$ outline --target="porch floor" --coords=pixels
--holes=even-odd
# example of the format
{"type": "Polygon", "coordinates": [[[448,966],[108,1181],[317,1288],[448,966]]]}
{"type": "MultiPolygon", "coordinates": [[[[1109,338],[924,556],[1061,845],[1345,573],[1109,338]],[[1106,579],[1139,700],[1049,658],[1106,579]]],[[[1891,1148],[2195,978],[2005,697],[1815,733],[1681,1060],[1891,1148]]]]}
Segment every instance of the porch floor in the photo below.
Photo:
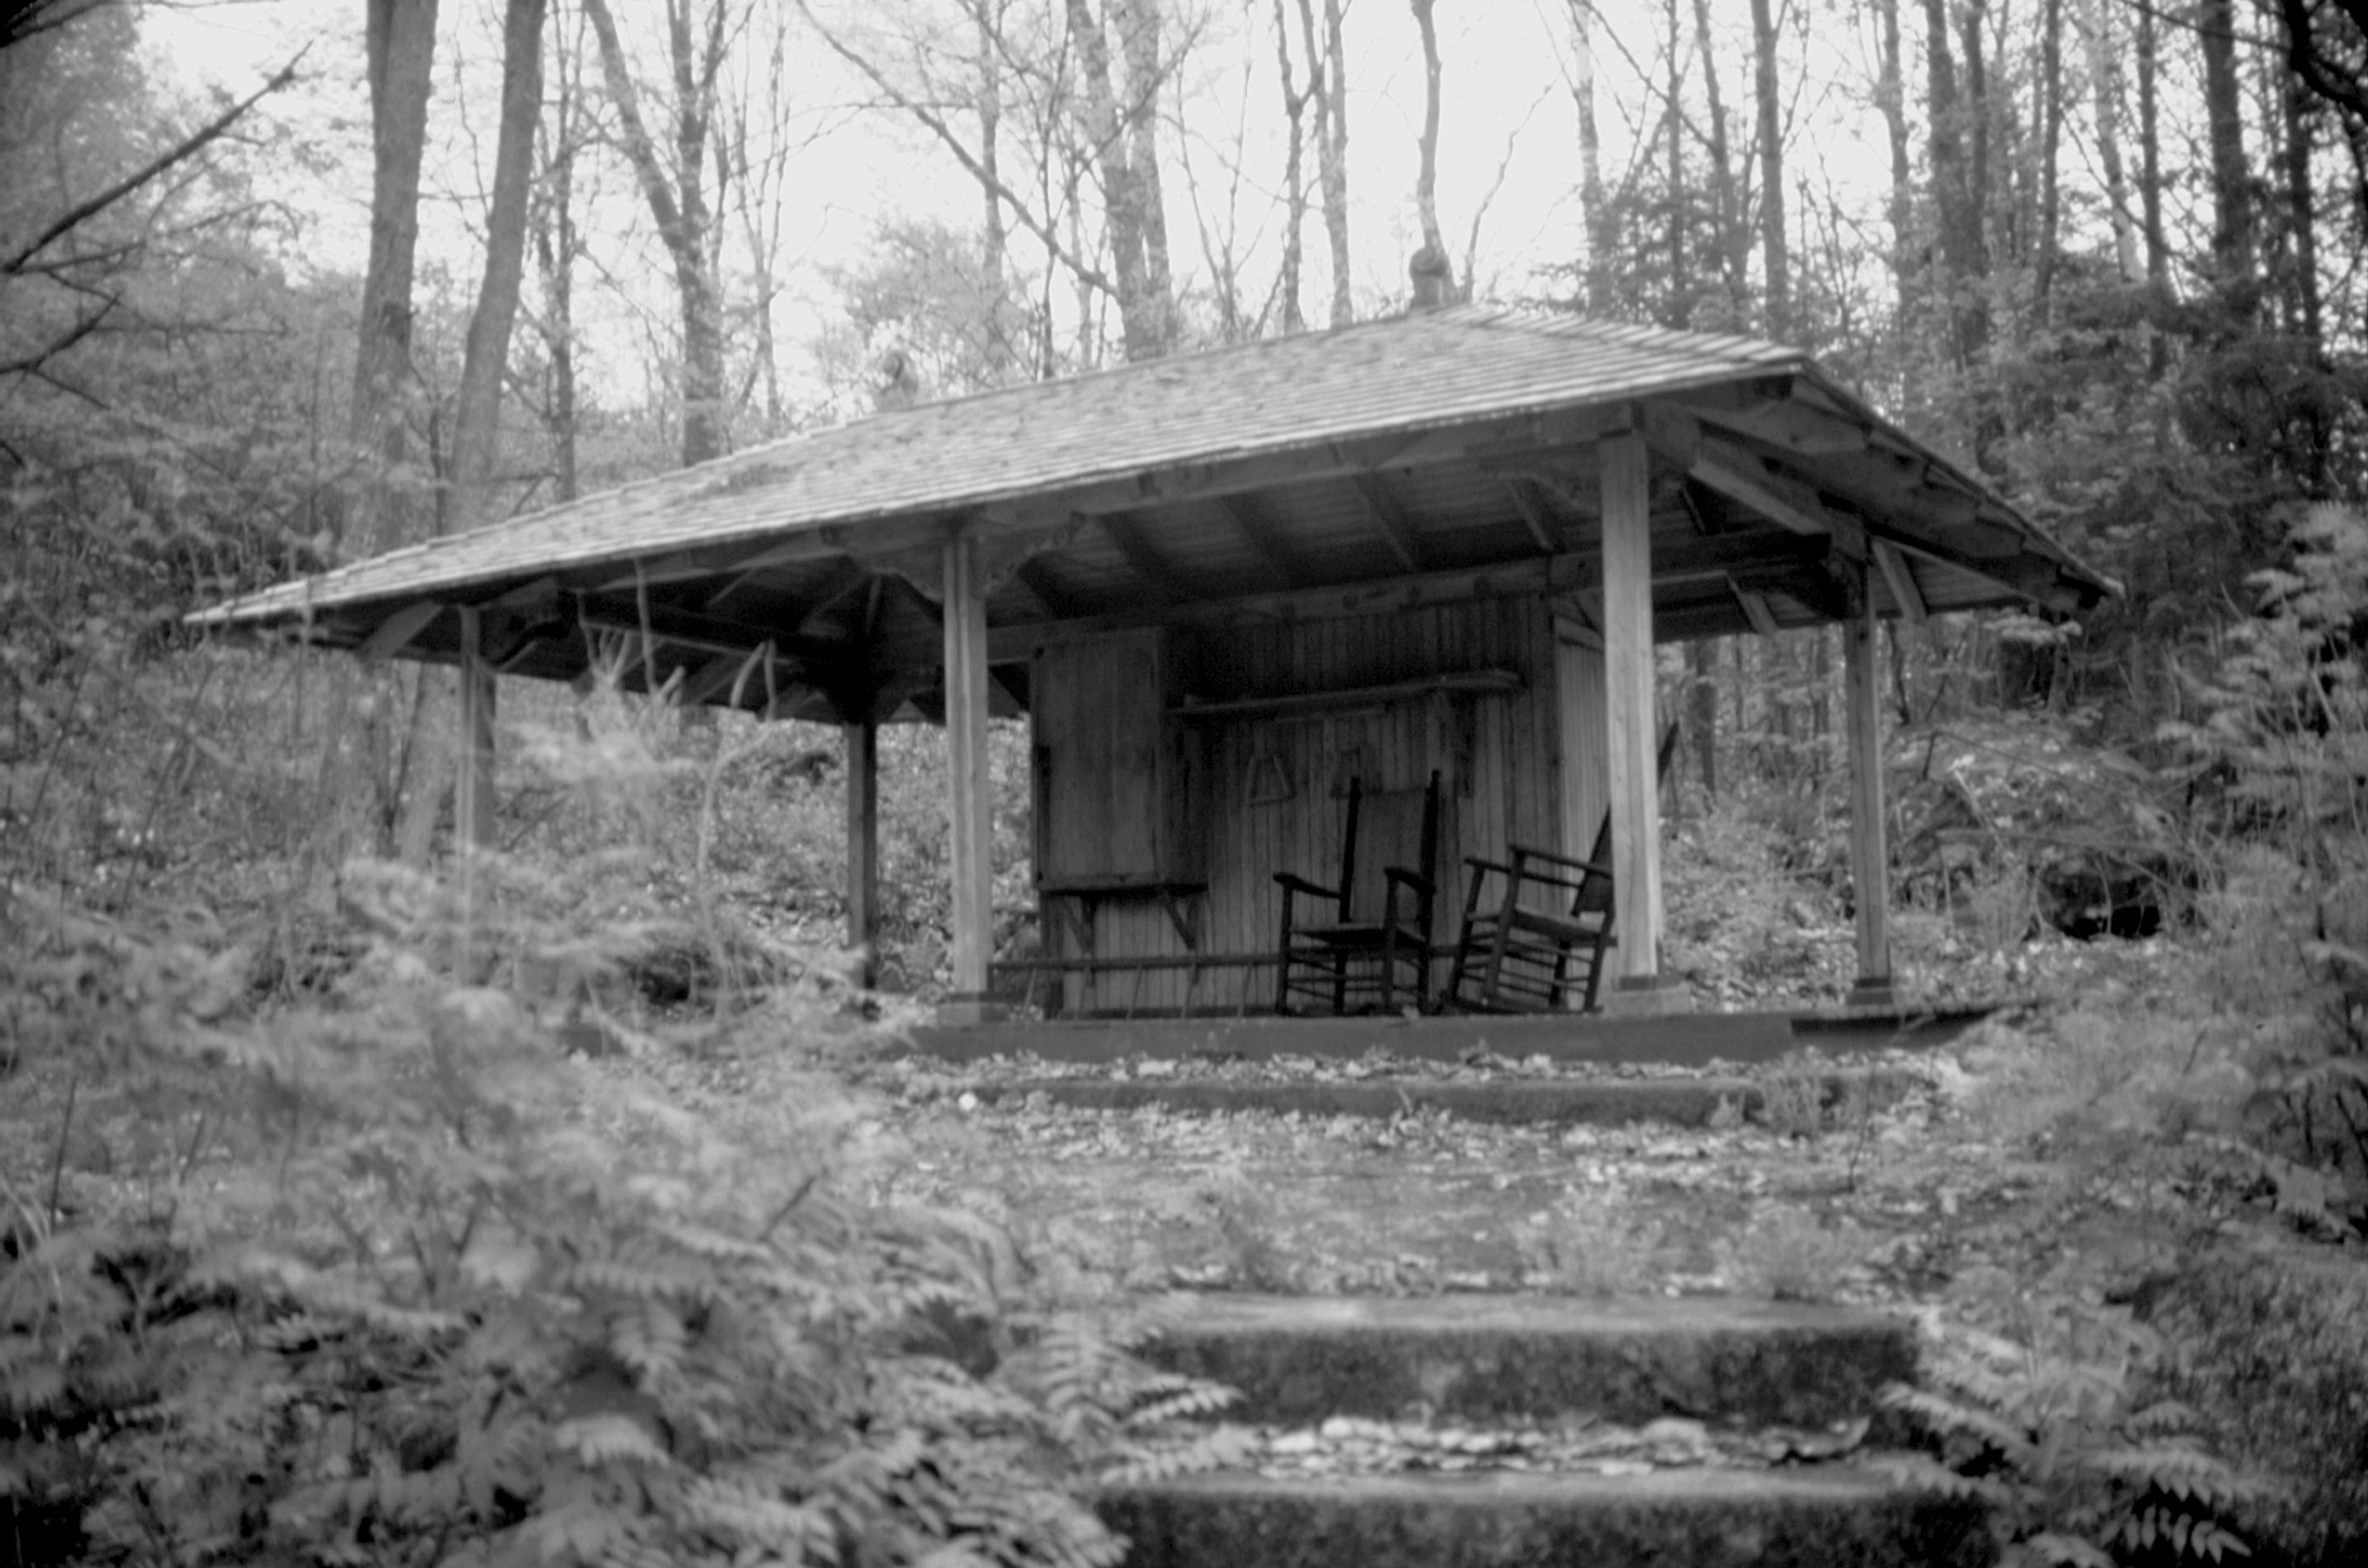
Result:
{"type": "Polygon", "coordinates": [[[1409,1018],[1203,1017],[1118,1020],[1029,1020],[926,1027],[913,1031],[912,1051],[956,1062],[1029,1053],[1047,1061],[1096,1063],[1135,1058],[1263,1058],[1302,1056],[1355,1059],[1375,1050],[1400,1056],[1453,1062],[1482,1049],[1516,1061],[1542,1054],[1559,1062],[1705,1064],[1770,1062],[1808,1046],[1829,1054],[1941,1046],[2010,1002],[1936,1009],[1850,1008],[1741,1013],[1702,1013],[1642,1017],[1452,1015],[1409,1018]]]}

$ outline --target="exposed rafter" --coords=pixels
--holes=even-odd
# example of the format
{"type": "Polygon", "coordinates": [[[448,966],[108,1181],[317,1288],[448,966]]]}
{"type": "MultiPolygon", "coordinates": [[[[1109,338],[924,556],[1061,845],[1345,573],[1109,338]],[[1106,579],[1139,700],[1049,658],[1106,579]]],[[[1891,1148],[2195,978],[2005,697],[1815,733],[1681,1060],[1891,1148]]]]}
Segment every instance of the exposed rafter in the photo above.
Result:
{"type": "Polygon", "coordinates": [[[1730,578],[1727,583],[1732,595],[1753,631],[1763,637],[1774,637],[1781,629],[1764,594],[1743,586],[1730,578]]]}
{"type": "MultiPolygon", "coordinates": [[[[842,560],[813,592],[803,614],[799,619],[795,630],[802,634],[813,631],[824,619],[855,596],[867,590],[876,575],[861,563],[852,559],[842,560]]],[[[706,601],[711,611],[723,596],[720,593],[706,601]]],[[[732,584],[732,587],[748,580],[746,574],[732,584]]]]}
{"type": "Polygon", "coordinates": [[[1131,519],[1109,515],[1099,519],[1105,533],[1130,568],[1156,592],[1170,599],[1183,600],[1191,597],[1172,565],[1144,540],[1139,528],[1131,519]]]}
{"type": "Polygon", "coordinates": [[[1551,555],[1560,552],[1564,547],[1563,530],[1559,519],[1554,516],[1543,486],[1526,478],[1513,477],[1503,480],[1505,488],[1541,553],[1551,555]]]}
{"type": "Polygon", "coordinates": [[[1352,476],[1352,483],[1364,506],[1367,516],[1383,536],[1406,571],[1417,574],[1425,569],[1420,542],[1412,519],[1376,474],[1358,473],[1352,476]]]}
{"type": "Polygon", "coordinates": [[[377,625],[357,646],[356,652],[366,663],[389,659],[410,645],[444,611],[444,604],[434,599],[422,599],[400,608],[377,625]]]}
{"type": "Polygon", "coordinates": [[[1303,575],[1296,562],[1274,541],[1270,526],[1256,511],[1252,500],[1242,495],[1221,495],[1214,498],[1212,505],[1231,524],[1246,547],[1258,558],[1269,574],[1283,588],[1298,587],[1303,575]]]}
{"type": "Polygon", "coordinates": [[[1929,617],[1929,608],[1908,562],[1898,547],[1884,540],[1875,540],[1873,545],[1873,559],[1889,591],[1901,614],[1912,624],[1922,624],[1929,617]]]}

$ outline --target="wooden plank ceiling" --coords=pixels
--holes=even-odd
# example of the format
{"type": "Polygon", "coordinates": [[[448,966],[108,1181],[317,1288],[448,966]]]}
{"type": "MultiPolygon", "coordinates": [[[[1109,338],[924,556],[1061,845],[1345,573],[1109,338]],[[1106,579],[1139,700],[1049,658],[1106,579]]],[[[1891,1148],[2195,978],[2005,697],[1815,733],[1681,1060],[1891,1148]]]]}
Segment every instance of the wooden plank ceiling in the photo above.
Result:
{"type": "Polygon", "coordinates": [[[1767,344],[1463,306],[884,414],[277,587],[190,617],[198,626],[304,640],[375,657],[456,659],[461,606],[480,611],[486,655],[504,673],[571,680],[607,667],[630,688],[677,681],[682,699],[818,719],[939,715],[940,545],[958,528],[982,538],[997,710],[1023,708],[1027,654],[1042,641],[1125,626],[1381,612],[1408,605],[1543,591],[1576,636],[1600,622],[1596,442],[1640,426],[1651,450],[1656,635],[1667,642],[1841,619],[1862,569],[1880,614],[1903,617],[2012,603],[2075,614],[2112,590],[1993,494],[1856,403],[1797,353],[1767,344]]]}

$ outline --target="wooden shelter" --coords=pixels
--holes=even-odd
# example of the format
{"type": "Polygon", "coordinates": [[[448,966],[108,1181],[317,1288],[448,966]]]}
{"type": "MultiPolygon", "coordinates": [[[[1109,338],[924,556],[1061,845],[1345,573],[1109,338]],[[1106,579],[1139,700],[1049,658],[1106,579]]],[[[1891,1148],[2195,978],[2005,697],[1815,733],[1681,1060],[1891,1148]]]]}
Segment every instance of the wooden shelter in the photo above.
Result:
{"type": "Polygon", "coordinates": [[[870,941],[876,912],[875,726],[912,717],[945,724],[951,757],[953,983],[972,1002],[990,984],[988,715],[1031,717],[1040,929],[1039,998],[1066,1011],[1254,1008],[1271,994],[1277,871],[1318,872],[1337,861],[1343,796],[1440,782],[1441,911],[1460,908],[1462,860],[1520,841],[1584,855],[1609,812],[1621,940],[1604,1006],[1663,1007],[1654,644],[1824,623],[1844,626],[1861,1001],[1889,994],[1874,627],[1878,619],[2011,604],[2077,613],[2112,589],[1984,486],[1897,429],[1793,350],[1760,342],[1474,306],[1448,308],[884,413],[259,593],[193,617],[199,623],[461,666],[468,746],[460,818],[480,841],[489,821],[495,676],[580,679],[605,645],[631,688],[671,685],[677,699],[840,723],[848,735],[850,941],[870,941]]]}

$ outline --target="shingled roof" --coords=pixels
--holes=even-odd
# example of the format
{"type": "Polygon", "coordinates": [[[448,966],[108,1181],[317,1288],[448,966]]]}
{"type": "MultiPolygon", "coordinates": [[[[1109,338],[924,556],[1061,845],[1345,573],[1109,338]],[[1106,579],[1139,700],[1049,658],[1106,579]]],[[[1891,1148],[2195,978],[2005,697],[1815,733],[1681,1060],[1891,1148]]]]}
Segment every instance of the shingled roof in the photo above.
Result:
{"type": "Polygon", "coordinates": [[[882,625],[881,596],[854,590],[882,575],[930,596],[935,543],[956,524],[978,528],[1003,567],[988,613],[998,629],[1293,592],[1522,565],[1547,585],[1583,586],[1594,440],[1641,424],[1656,457],[1656,606],[1675,636],[1830,619],[1812,560],[1839,537],[1884,547],[1886,614],[2015,602],[2075,610],[2111,589],[1986,487],[1884,420],[1795,351],[1763,342],[1485,307],[1458,307],[1105,370],[873,415],[271,588],[191,616],[198,626],[294,632],[317,642],[430,659],[451,656],[451,607],[505,608],[546,631],[509,661],[521,673],[566,676],[583,665],[548,628],[618,618],[620,592],[645,630],[655,609],[688,658],[770,642],[784,658],[811,660],[858,634],[928,652],[926,627],[882,625]]]}

